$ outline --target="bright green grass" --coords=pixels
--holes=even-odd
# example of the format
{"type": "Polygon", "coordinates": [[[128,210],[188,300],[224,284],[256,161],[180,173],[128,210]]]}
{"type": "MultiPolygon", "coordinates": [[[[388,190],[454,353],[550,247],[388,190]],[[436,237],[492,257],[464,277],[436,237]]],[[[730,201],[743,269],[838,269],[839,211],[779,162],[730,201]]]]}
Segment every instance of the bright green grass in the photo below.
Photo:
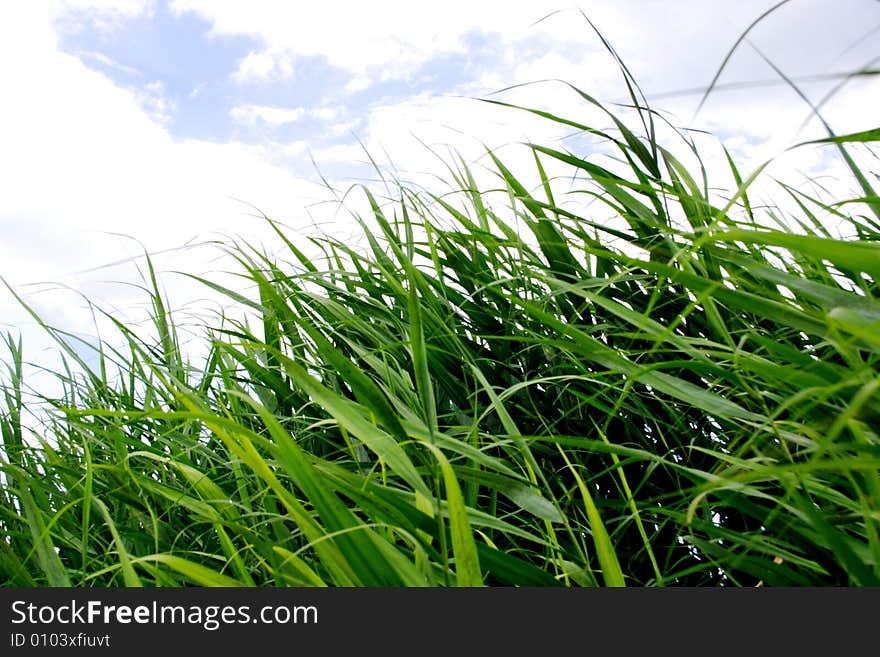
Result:
{"type": "Polygon", "coordinates": [[[749,202],[751,179],[729,164],[737,185],[724,205],[711,202],[704,171],[689,171],[658,142],[650,110],[638,109],[638,134],[613,113],[611,134],[545,113],[544,117],[603,138],[630,171],[623,177],[575,154],[534,144],[535,187],[491,157],[500,187],[480,190],[463,162],[449,161],[449,193],[439,198],[399,185],[363,219],[364,250],[325,236],[313,241],[326,257],[311,259],[273,222],[287,259],[244,246],[230,249],[254,294],[246,295],[204,280],[257,321],[224,320],[206,327],[208,357],[197,366],[183,358],[175,323],[149,265],[154,331],[116,323],[124,350],[101,344],[99,369],[91,370],[55,329],[68,366],[55,374],[66,393],[46,401],[52,413],[37,433],[23,427],[23,345],[10,336],[1,413],[0,576],[8,586],[111,586],[240,585],[248,586],[703,585],[880,585],[880,404],[879,197],[845,149],[878,138],[875,131],[806,147],[841,149],[860,197],[823,201],[784,185],[800,214],[781,223],[781,211],[749,202]],[[601,212],[558,202],[545,171],[552,160],[571,168],[578,198],[597,197],[601,212]],[[847,226],[857,240],[835,240],[823,226],[828,219],[847,226]],[[608,228],[609,213],[625,226],[608,228]]]}

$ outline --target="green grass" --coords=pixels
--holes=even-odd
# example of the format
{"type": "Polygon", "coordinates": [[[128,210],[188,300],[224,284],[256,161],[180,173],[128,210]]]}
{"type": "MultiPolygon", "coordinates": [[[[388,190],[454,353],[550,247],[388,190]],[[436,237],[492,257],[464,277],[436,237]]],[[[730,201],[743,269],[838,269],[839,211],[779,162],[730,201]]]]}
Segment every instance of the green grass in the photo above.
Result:
{"type": "Polygon", "coordinates": [[[52,375],[64,394],[41,398],[48,412],[34,429],[21,340],[9,335],[3,392],[0,511],[0,578],[13,586],[556,586],[879,585],[880,581],[880,299],[880,201],[871,186],[877,174],[859,167],[849,149],[870,149],[877,130],[800,147],[840,150],[859,191],[851,198],[820,199],[792,185],[779,184],[795,213],[749,199],[755,177],[731,167],[721,180],[707,181],[695,147],[690,171],[657,136],[657,115],[640,103],[632,80],[635,122],[609,111],[612,132],[536,110],[542,117],[603,139],[627,174],[556,146],[533,145],[535,172],[514,173],[490,152],[497,185],[481,189],[464,161],[449,159],[448,192],[438,195],[390,182],[384,195],[364,187],[372,211],[358,218],[364,239],[360,247],[323,235],[305,247],[268,217],[286,256],[240,244],[229,248],[244,284],[233,289],[199,279],[240,311],[203,326],[205,358],[188,357],[151,262],[146,276],[154,326],[146,330],[109,317],[118,334],[94,347],[99,366],[91,367],[63,333],[40,322],[57,340],[65,365],[52,375]],[[826,227],[833,220],[856,238],[839,240],[826,227]],[[566,181],[548,178],[551,167],[569,169],[566,181]]]}

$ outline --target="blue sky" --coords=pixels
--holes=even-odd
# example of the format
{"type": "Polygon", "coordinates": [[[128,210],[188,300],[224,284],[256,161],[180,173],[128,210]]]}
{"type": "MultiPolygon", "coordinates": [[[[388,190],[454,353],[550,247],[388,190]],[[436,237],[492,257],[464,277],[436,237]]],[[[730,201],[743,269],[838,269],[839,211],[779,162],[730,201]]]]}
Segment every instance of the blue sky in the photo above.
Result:
{"type": "MultiPolygon", "coordinates": [[[[341,235],[354,230],[345,213],[327,202],[312,161],[338,190],[374,177],[363,149],[405,178],[430,186],[441,165],[424,145],[453,148],[479,165],[484,147],[499,148],[511,166],[530,167],[528,153],[515,145],[527,140],[554,142],[589,153],[592,143],[526,114],[476,101],[506,87],[552,78],[566,79],[607,103],[626,99],[618,70],[579,11],[589,16],[616,48],[649,96],[678,125],[711,130],[715,145],[706,138],[708,167],[725,165],[718,144],[724,142],[746,169],[783,152],[793,141],[819,135],[816,121],[798,130],[810,112],[784,84],[717,92],[695,118],[697,95],[661,95],[706,85],[737,36],[774,1],[708,2],[697,0],[596,0],[564,4],[548,0],[417,3],[400,1],[299,3],[263,0],[11,0],[0,4],[0,82],[5,92],[0,111],[0,173],[6,190],[0,197],[0,275],[57,323],[88,334],[92,318],[78,295],[31,285],[44,280],[81,290],[115,308],[136,308],[140,298],[132,287],[113,283],[137,277],[132,265],[105,267],[136,255],[144,248],[157,252],[213,238],[265,238],[245,201],[290,225],[294,235],[306,235],[317,226],[341,235]]],[[[874,0],[791,0],[752,32],[719,81],[723,84],[778,78],[753,48],[754,44],[790,77],[825,74],[862,68],[880,54],[880,4],[874,0]]],[[[866,78],[852,82],[824,108],[827,119],[842,132],[876,127],[877,80],[866,78]]],[[[605,122],[561,84],[535,83],[493,97],[583,119],[605,122]]],[[[821,154],[800,153],[796,162],[780,159],[795,175],[834,175],[834,163],[821,154]]],[[[201,274],[219,266],[207,252],[189,250],[160,263],[166,269],[187,268],[201,274]]],[[[30,330],[34,323],[4,291],[0,295],[0,329],[30,330]]],[[[171,277],[166,283],[185,300],[200,292],[171,277]]],[[[802,86],[816,100],[833,81],[802,86]]]]}
{"type": "MultiPolygon", "coordinates": [[[[251,53],[260,52],[261,39],[253,35],[211,34],[212,22],[192,12],[174,13],[166,3],[157,3],[152,10],[122,21],[111,30],[92,22],[84,9],[61,15],[53,24],[59,36],[59,50],[80,58],[86,65],[106,75],[119,86],[157,94],[167,103],[166,126],[174,137],[224,141],[234,139],[261,141],[271,129],[271,138],[291,140],[328,135],[328,129],[357,117],[356,107],[364,107],[383,98],[403,98],[421,93],[453,93],[477,71],[497,66],[499,35],[473,32],[461,36],[463,51],[444,53],[422,63],[406,77],[375,81],[368,88],[347,92],[344,106],[334,101],[338,91],[355,80],[351,73],[329,62],[324,55],[290,55],[296,62],[296,73],[265,79],[256,74],[246,81],[238,81],[238,70],[251,53]],[[251,122],[236,119],[235,107],[255,106],[281,108],[308,108],[312,110],[289,122],[272,124],[265,121],[251,122]]],[[[538,43],[525,43],[524,47],[537,47],[538,43]]]]}
{"type": "Polygon", "coordinates": [[[374,81],[366,89],[349,88],[341,105],[335,97],[356,79],[351,72],[329,62],[327,56],[289,53],[289,59],[295,60],[295,73],[285,74],[284,64],[276,74],[263,76],[254,71],[244,80],[239,68],[264,47],[262,38],[250,34],[212,34],[212,21],[196,13],[172,10],[168,3],[158,2],[142,13],[120,20],[111,28],[92,19],[89,10],[75,9],[59,14],[52,24],[59,38],[59,50],[79,58],[84,64],[103,74],[120,87],[132,89],[161,102],[151,109],[174,137],[224,142],[234,140],[256,143],[269,139],[290,141],[309,138],[316,144],[347,141],[349,131],[339,128],[357,125],[357,107],[363,108],[382,99],[411,97],[420,93],[452,93],[477,70],[495,66],[500,37],[475,31],[461,35],[463,51],[439,53],[404,76],[374,81]]]}

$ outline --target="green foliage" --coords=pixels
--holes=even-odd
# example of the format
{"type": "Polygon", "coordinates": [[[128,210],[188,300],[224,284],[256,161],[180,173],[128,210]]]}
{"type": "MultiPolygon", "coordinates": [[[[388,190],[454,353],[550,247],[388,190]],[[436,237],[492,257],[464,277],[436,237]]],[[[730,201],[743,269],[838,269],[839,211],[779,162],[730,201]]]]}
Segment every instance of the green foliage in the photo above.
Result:
{"type": "MultiPolygon", "coordinates": [[[[399,184],[387,200],[367,192],[371,214],[360,218],[366,249],[324,235],[313,242],[327,257],[312,259],[270,219],[290,261],[244,246],[232,249],[253,296],[203,280],[251,317],[205,326],[207,355],[198,367],[187,360],[151,263],[148,278],[155,330],[139,332],[114,319],[124,350],[103,342],[96,350],[99,367],[89,367],[64,334],[50,327],[67,364],[54,375],[63,388],[38,433],[22,427],[23,345],[11,337],[1,409],[0,578],[15,586],[313,586],[880,585],[880,409],[877,223],[862,213],[876,198],[817,200],[784,185],[803,215],[788,228],[774,220],[780,210],[751,204],[747,191],[757,176],[743,177],[729,158],[737,189],[722,207],[656,136],[650,109],[638,107],[642,136],[614,115],[614,135],[535,109],[544,118],[603,137],[630,171],[616,174],[578,153],[532,144],[539,184],[534,191],[491,152],[501,192],[481,190],[464,162],[449,161],[450,193],[433,196],[399,184]],[[557,201],[548,164],[568,167],[576,187],[568,198],[598,197],[602,209],[557,201]],[[822,228],[822,215],[847,224],[858,239],[838,240],[822,228]]],[[[877,130],[823,140],[841,149],[874,141],[877,130]]]]}

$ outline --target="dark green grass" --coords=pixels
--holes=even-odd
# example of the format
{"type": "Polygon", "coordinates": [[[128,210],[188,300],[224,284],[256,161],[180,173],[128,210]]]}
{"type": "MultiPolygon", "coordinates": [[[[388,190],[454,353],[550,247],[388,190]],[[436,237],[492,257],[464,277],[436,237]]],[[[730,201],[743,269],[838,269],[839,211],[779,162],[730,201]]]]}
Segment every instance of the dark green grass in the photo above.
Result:
{"type": "Polygon", "coordinates": [[[490,152],[496,187],[481,190],[463,161],[449,160],[448,192],[437,195],[394,184],[381,199],[365,188],[372,212],[360,218],[364,241],[358,248],[327,235],[304,245],[274,222],[281,256],[240,244],[229,249],[246,284],[235,290],[199,279],[244,312],[203,326],[205,358],[187,358],[151,264],[146,272],[154,325],[150,331],[114,321],[118,334],[95,349],[99,367],[90,367],[61,332],[42,324],[56,338],[67,365],[53,375],[65,393],[42,400],[49,410],[36,428],[23,398],[25,357],[20,341],[10,335],[2,406],[0,577],[9,586],[172,586],[178,585],[311,586],[877,585],[880,581],[880,437],[878,204],[874,172],[861,169],[846,148],[870,148],[876,130],[800,147],[839,149],[860,192],[852,198],[819,199],[792,186],[779,186],[795,213],[750,202],[753,175],[742,175],[732,161],[724,180],[705,181],[705,169],[689,170],[656,137],[654,113],[639,103],[632,85],[637,131],[609,111],[614,130],[605,132],[542,111],[543,117],[602,138],[629,173],[622,176],[577,153],[533,144],[534,174],[514,174],[490,152]],[[571,170],[565,202],[546,172],[550,163],[571,170]],[[825,228],[833,221],[857,237],[842,241],[825,228]]]}

